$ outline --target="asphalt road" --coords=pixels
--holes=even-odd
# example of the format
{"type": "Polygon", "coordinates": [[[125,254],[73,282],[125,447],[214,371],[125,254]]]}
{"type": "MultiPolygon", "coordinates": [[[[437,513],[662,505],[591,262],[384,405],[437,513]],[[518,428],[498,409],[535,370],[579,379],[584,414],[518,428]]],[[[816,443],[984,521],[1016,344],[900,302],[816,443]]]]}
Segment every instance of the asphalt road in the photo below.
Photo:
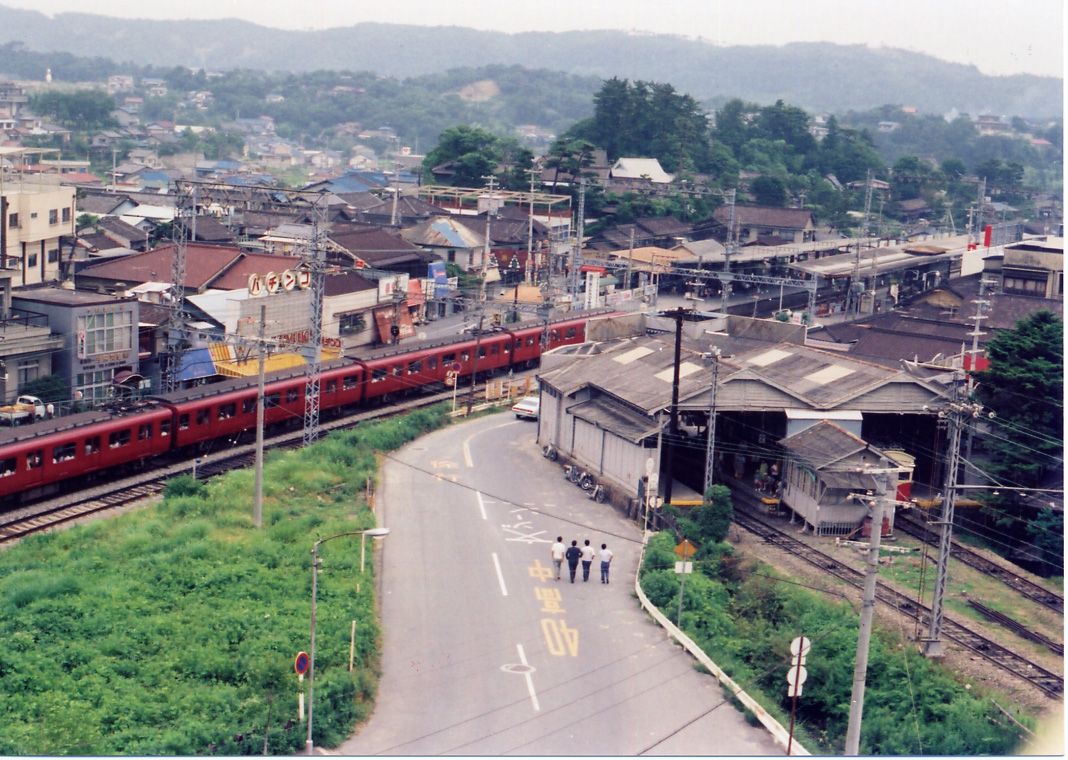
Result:
{"type": "Polygon", "coordinates": [[[783,755],[764,729],[751,726],[725,699],[715,678],[696,672],[694,661],[642,612],[632,592],[640,545],[640,530],[607,505],[597,505],[562,477],[561,467],[542,458],[534,440],[535,423],[500,413],[431,434],[386,461],[378,497],[379,522],[392,530],[380,549],[380,589],[384,635],[383,668],[376,709],[368,723],[336,751],[346,755],[639,755],[783,755]],[[555,580],[548,549],[556,536],[607,545],[614,551],[610,585],[601,584],[596,560],[589,581],[573,583],[555,580]]]}

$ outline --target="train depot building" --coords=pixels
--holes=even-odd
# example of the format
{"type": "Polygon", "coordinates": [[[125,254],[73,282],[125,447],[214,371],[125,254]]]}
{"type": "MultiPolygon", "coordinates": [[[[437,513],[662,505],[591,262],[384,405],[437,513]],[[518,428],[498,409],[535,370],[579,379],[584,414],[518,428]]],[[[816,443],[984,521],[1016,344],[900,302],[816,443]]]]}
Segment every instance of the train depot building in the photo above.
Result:
{"type": "Polygon", "coordinates": [[[823,535],[846,535],[861,527],[868,508],[845,498],[850,489],[870,490],[873,480],[864,476],[872,467],[891,466],[887,451],[905,452],[895,460],[914,460],[914,472],[908,476],[920,484],[941,483],[943,433],[939,429],[936,410],[942,404],[952,373],[903,362],[897,368],[806,345],[805,326],[729,315],[701,322],[682,322],[678,364],[677,425],[670,424],[675,368],[675,319],[634,313],[590,322],[586,343],[543,355],[538,445],[554,447],[562,458],[576,463],[620,495],[634,510],[642,476],[652,458],[662,498],[677,505],[700,503],[709,450],[714,461],[716,483],[758,485],[780,495],[783,503],[806,528],[823,535]],[[713,446],[708,446],[709,419],[715,417],[713,446]],[[660,438],[659,465],[654,464],[660,438]]]}

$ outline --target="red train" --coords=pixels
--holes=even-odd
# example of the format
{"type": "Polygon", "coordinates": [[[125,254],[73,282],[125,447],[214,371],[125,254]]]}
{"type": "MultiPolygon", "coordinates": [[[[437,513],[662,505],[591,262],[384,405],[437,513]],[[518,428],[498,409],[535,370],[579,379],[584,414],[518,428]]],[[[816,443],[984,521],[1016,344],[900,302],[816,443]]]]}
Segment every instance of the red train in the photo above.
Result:
{"type": "MultiPolygon", "coordinates": [[[[235,379],[148,398],[128,410],[87,412],[0,431],[0,504],[11,504],[55,492],[62,483],[174,452],[193,454],[255,428],[257,387],[256,379],[235,379]]],[[[546,326],[537,324],[483,334],[480,340],[473,336],[388,347],[326,363],[320,375],[320,408],[322,412],[381,403],[412,392],[444,388],[447,371],[456,371],[459,378],[532,367],[538,364],[542,351],[585,341],[585,326],[591,318],[612,313],[604,310],[552,321],[546,326]]],[[[270,426],[303,421],[306,377],[299,369],[270,374],[265,385],[265,424],[270,426]]]]}

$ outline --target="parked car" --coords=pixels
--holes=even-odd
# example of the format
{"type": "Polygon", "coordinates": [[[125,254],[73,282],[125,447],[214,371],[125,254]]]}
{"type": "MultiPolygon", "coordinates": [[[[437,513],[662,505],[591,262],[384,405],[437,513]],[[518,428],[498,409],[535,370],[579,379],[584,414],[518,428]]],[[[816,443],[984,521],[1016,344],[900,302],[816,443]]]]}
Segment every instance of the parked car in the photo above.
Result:
{"type": "Polygon", "coordinates": [[[534,420],[538,418],[540,407],[540,396],[526,396],[518,401],[512,408],[513,413],[515,414],[517,419],[527,418],[534,420]]]}

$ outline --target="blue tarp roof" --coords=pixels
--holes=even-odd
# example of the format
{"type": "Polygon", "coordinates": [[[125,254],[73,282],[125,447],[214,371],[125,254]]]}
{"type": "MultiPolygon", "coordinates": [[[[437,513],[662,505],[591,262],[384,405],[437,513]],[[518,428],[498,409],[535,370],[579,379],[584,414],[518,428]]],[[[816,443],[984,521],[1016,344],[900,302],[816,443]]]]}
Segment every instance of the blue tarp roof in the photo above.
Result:
{"type": "Polygon", "coordinates": [[[197,348],[188,350],[182,353],[178,379],[182,381],[188,381],[215,376],[218,372],[208,348],[197,348]]]}

